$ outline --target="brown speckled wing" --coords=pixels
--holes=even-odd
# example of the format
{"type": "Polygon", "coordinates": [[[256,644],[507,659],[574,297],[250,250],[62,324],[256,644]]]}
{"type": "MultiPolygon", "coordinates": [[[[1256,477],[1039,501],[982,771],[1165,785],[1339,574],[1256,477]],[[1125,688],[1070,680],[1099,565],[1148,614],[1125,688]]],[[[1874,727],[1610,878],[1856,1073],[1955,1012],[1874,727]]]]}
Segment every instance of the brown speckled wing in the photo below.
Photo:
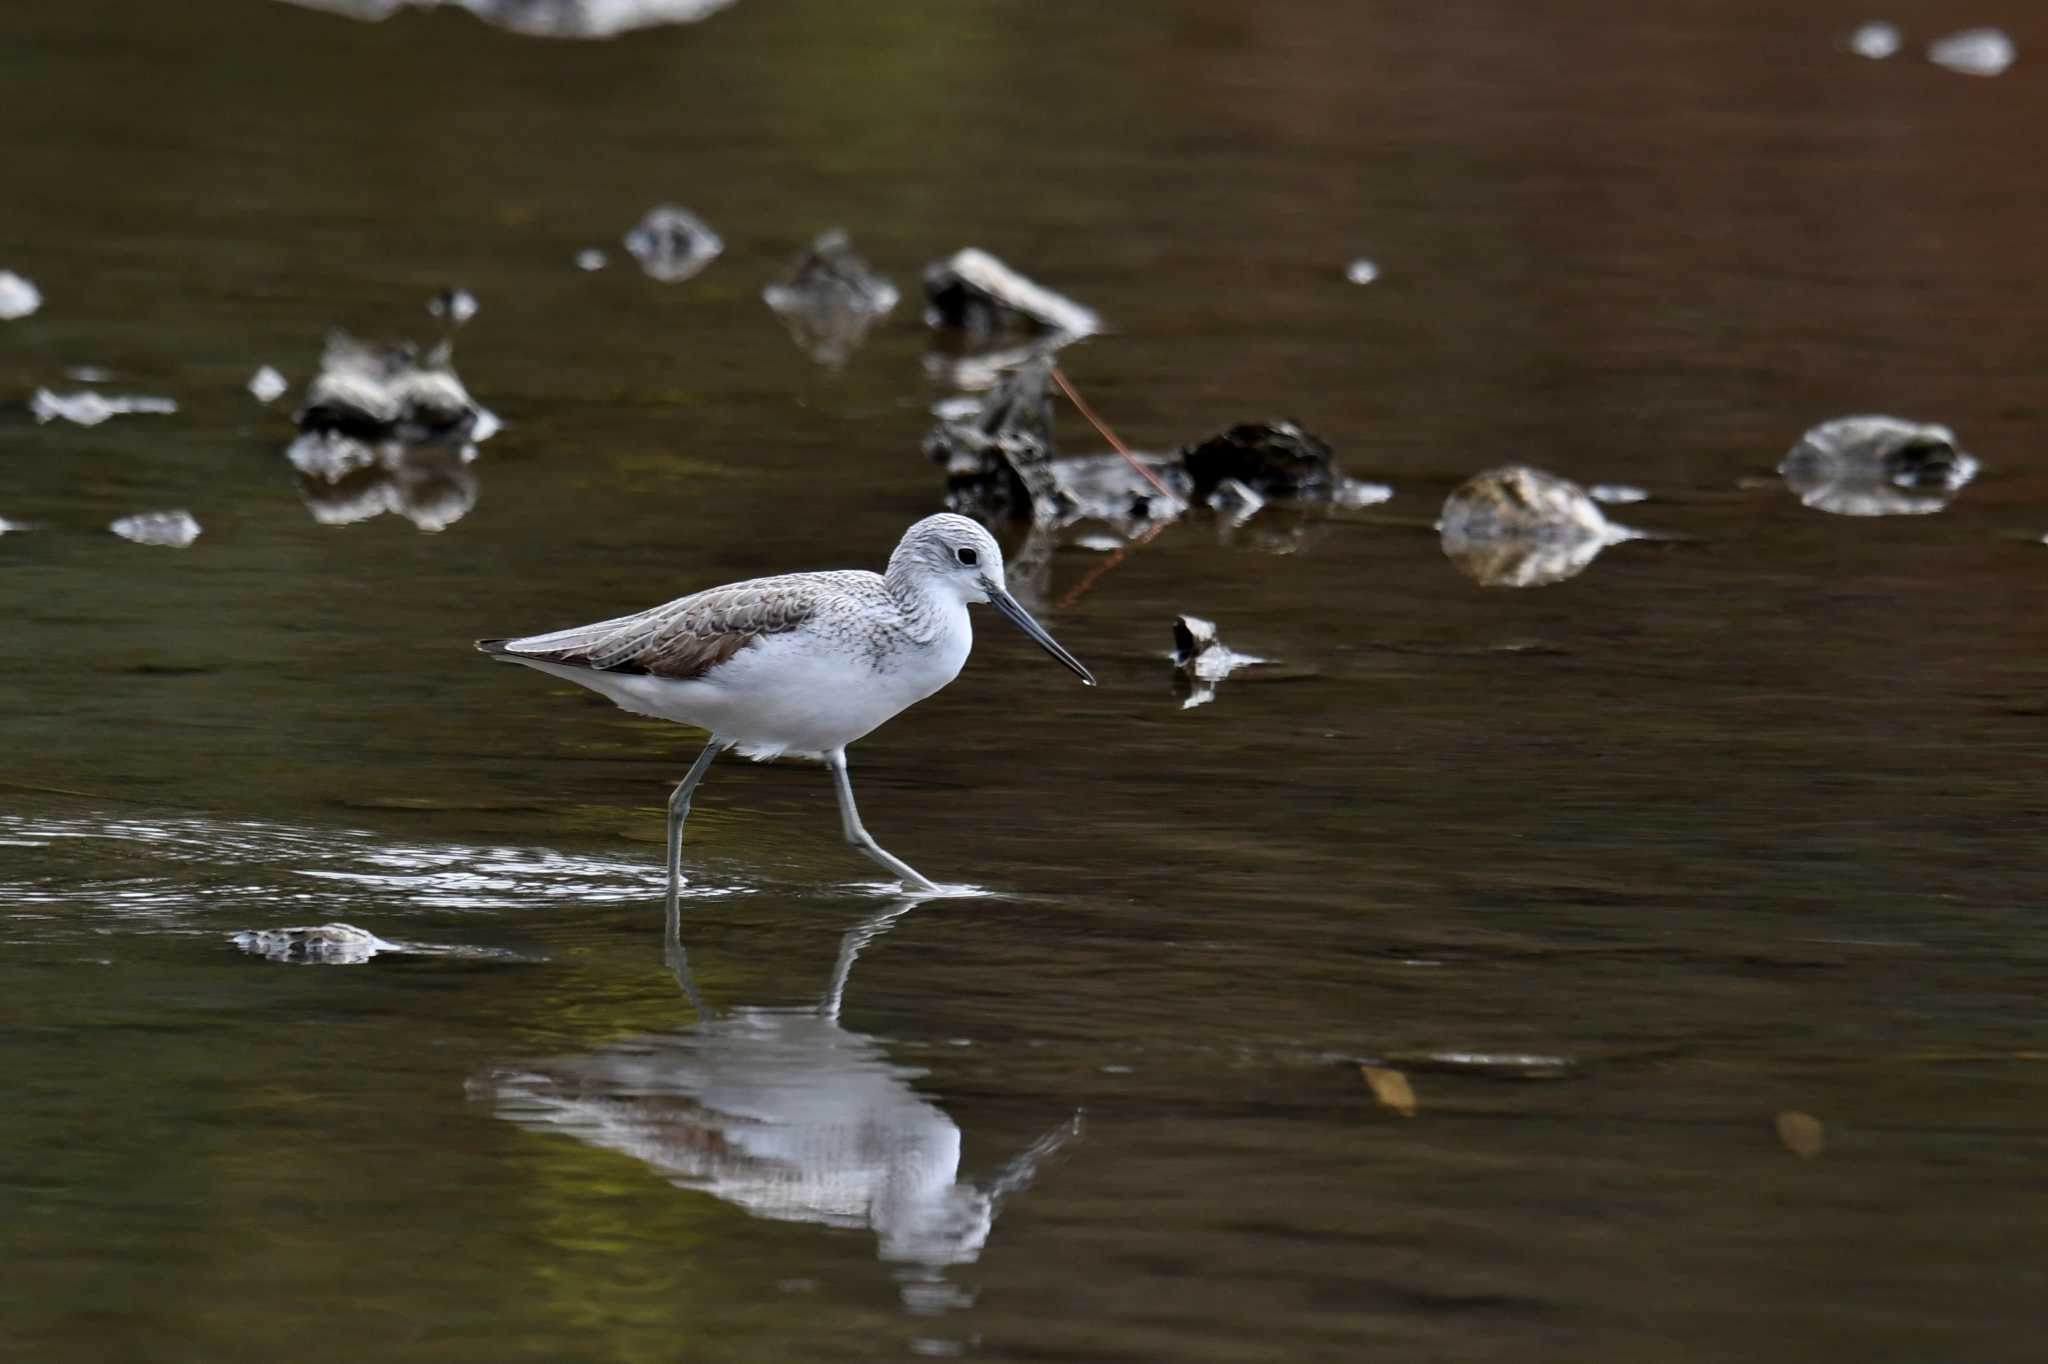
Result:
{"type": "Polygon", "coordinates": [[[489,651],[618,673],[643,674],[675,680],[697,679],[759,638],[801,627],[814,614],[820,597],[817,588],[800,577],[762,579],[708,590],[632,616],[560,632],[499,643],[489,651]]]}

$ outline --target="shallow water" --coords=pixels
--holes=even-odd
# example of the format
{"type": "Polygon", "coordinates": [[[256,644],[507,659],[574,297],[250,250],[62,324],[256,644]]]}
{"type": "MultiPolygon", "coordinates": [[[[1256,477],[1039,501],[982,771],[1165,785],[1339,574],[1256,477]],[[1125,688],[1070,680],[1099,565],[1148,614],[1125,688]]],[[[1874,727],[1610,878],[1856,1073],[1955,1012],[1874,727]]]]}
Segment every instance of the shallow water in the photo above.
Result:
{"type": "MultiPolygon", "coordinates": [[[[2032,471],[2043,328],[2040,27],[2029,12],[1892,7],[1907,52],[1871,63],[1843,50],[1860,12],[1764,4],[1428,8],[739,3],[700,24],[588,44],[525,39],[440,10],[369,24],[275,3],[80,3],[18,12],[0,62],[0,262],[42,289],[41,312],[0,325],[0,516],[40,528],[0,538],[0,1354],[19,1359],[1253,1359],[2032,1358],[2048,1281],[2048,1062],[2039,889],[2048,483],[2032,471]],[[1090,692],[993,618],[963,678],[853,750],[864,816],[883,843],[932,875],[983,890],[901,913],[838,838],[827,778],[813,767],[722,762],[696,802],[685,932],[701,1025],[660,953],[660,809],[692,738],[469,651],[473,636],[570,624],[759,571],[876,563],[942,486],[917,449],[935,398],[914,293],[921,264],[969,243],[988,248],[1109,320],[1063,367],[1134,446],[1166,450],[1236,419],[1295,416],[1392,501],[1322,516],[1270,507],[1233,532],[1201,512],[1118,559],[1068,544],[1033,600],[1104,685],[1090,692]],[[318,525],[284,456],[290,422],[242,389],[264,363],[305,384],[329,327],[433,340],[428,300],[453,284],[477,295],[456,363],[506,428],[481,448],[474,509],[437,534],[396,517],[318,525]],[[1671,538],[1619,544],[1558,586],[1483,590],[1445,558],[1429,526],[1466,475],[1514,460],[1651,493],[1616,517],[1671,538]],[[1950,425],[1986,470],[1937,515],[1857,520],[1804,508],[1771,470],[1808,425],[1871,409],[1950,425]],[[758,296],[799,248],[833,224],[909,296],[840,370],[813,364],[758,296]],[[618,238],[661,201],[701,213],[726,251],[687,283],[649,281],[618,238]],[[338,921],[414,948],[351,966],[277,964],[235,950],[234,932],[338,921]],[[37,426],[26,400],[81,365],[179,411],[37,426]],[[1188,710],[1165,656],[1181,612],[1262,659],[1188,710]],[[1950,76],[1912,54],[1962,19],[2005,24],[2022,57],[1995,81],[1950,76]],[[205,528],[183,551],[106,534],[116,517],[179,507],[205,528]],[[1361,1062],[1405,1075],[1414,1116],[1376,1100],[1361,1062]],[[769,1199],[763,1168],[817,1177],[769,1199]]],[[[1063,409],[1066,449],[1101,448],[1063,409]]]]}

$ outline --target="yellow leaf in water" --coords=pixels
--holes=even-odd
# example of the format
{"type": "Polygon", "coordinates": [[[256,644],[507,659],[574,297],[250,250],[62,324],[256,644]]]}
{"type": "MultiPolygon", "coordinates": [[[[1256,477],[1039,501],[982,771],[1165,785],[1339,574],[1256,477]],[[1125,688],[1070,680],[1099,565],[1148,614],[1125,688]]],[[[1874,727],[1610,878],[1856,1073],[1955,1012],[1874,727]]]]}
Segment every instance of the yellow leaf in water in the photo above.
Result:
{"type": "Polygon", "coordinates": [[[1401,1070],[1362,1064],[1361,1069],[1365,1080],[1379,1103],[1405,1117],[1413,1117],[1417,1110],[1416,1098],[1407,1076],[1401,1070]]]}
{"type": "Polygon", "coordinates": [[[1785,1110],[1776,1115],[1776,1130],[1783,1145],[1790,1151],[1803,1159],[1811,1159],[1821,1154],[1825,1145],[1824,1131],[1821,1122],[1810,1114],[1796,1110],[1785,1110]]]}

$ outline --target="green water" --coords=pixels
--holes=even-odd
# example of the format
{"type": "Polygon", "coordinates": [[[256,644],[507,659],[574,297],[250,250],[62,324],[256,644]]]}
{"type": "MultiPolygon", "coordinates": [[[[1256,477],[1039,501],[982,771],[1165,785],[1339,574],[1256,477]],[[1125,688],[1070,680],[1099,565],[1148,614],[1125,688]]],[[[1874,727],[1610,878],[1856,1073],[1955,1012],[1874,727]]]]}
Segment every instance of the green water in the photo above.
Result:
{"type": "MultiPolygon", "coordinates": [[[[1839,50],[1858,13],[1817,5],[1352,7],[741,2],[702,23],[587,44],[528,40],[443,11],[368,24],[262,0],[10,7],[0,59],[0,264],[37,282],[45,308],[0,330],[0,516],[42,526],[0,542],[0,1356],[25,1360],[824,1360],[957,1352],[988,1360],[2033,1359],[2048,1285],[2048,1047],[2039,887],[2048,481],[2034,473],[2043,301],[2040,28],[2011,12],[2021,63],[1990,82],[1839,50]],[[1101,311],[1113,327],[1062,364],[1128,441],[1161,450],[1245,417],[1296,416],[1396,497],[1366,512],[1263,513],[1232,534],[1201,511],[1118,561],[1067,543],[1034,601],[1104,685],[1090,692],[992,616],[962,678],[852,751],[868,827],[919,869],[986,894],[921,904],[861,946],[835,1026],[808,1017],[854,931],[887,909],[815,766],[721,763],[695,804],[684,941],[717,1025],[700,1026],[660,955],[660,811],[693,737],[470,652],[470,639],[615,615],[707,584],[788,568],[880,564],[904,525],[939,505],[916,282],[924,262],[974,243],[1101,311]],[[260,363],[304,384],[328,328],[432,340],[427,298],[452,283],[478,295],[456,363],[506,429],[481,447],[474,509],[437,535],[395,517],[318,525],[283,454],[291,425],[240,388],[260,363]],[[1429,525],[1456,482],[1509,459],[1652,492],[1617,518],[1683,538],[1620,545],[1557,587],[1482,590],[1444,558],[1429,525]],[[866,1211],[774,1216],[700,1169],[735,1167],[777,1104],[841,1133],[916,1137],[918,1188],[963,1200],[1053,1136],[977,1235],[917,1211],[894,1238],[866,1211]],[[1866,409],[1950,424],[1987,470],[1941,515],[1858,521],[1804,509],[1770,471],[1807,425],[1866,409]],[[840,371],[807,360],[758,297],[797,249],[834,224],[910,296],[840,371]],[[234,932],[338,920],[445,952],[303,968],[238,953],[234,932]],[[699,211],[728,249],[687,284],[646,280],[617,238],[664,199],[699,211]],[[1164,655],[1180,611],[1271,660],[1185,710],[1164,655]],[[86,364],[180,412],[36,425],[25,400],[86,364]],[[114,516],[185,506],[206,529],[182,552],[105,535],[114,516]],[[700,1071],[777,1090],[720,1136],[700,1071]],[[1360,1061],[1404,1071],[1415,1115],[1376,1102],[1360,1061]],[[523,1076],[583,1105],[555,1123],[503,1088],[523,1076]],[[874,1107],[831,1127],[849,1085],[874,1107]]],[[[1918,40],[1953,20],[1925,3],[1890,12],[1918,40]]],[[[1101,447],[1063,410],[1067,449],[1101,447]]]]}

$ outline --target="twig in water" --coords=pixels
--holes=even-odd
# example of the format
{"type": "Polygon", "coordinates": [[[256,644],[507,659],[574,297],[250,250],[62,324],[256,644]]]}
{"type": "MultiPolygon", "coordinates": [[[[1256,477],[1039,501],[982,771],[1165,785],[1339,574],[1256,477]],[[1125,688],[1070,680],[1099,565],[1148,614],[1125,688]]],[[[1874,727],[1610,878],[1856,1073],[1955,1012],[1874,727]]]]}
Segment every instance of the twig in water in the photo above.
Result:
{"type": "Polygon", "coordinates": [[[1177,509],[1185,506],[1148,467],[1144,465],[1106,425],[1079,394],[1056,364],[1050,367],[1051,376],[1080,413],[1126,462],[1177,509]]]}

